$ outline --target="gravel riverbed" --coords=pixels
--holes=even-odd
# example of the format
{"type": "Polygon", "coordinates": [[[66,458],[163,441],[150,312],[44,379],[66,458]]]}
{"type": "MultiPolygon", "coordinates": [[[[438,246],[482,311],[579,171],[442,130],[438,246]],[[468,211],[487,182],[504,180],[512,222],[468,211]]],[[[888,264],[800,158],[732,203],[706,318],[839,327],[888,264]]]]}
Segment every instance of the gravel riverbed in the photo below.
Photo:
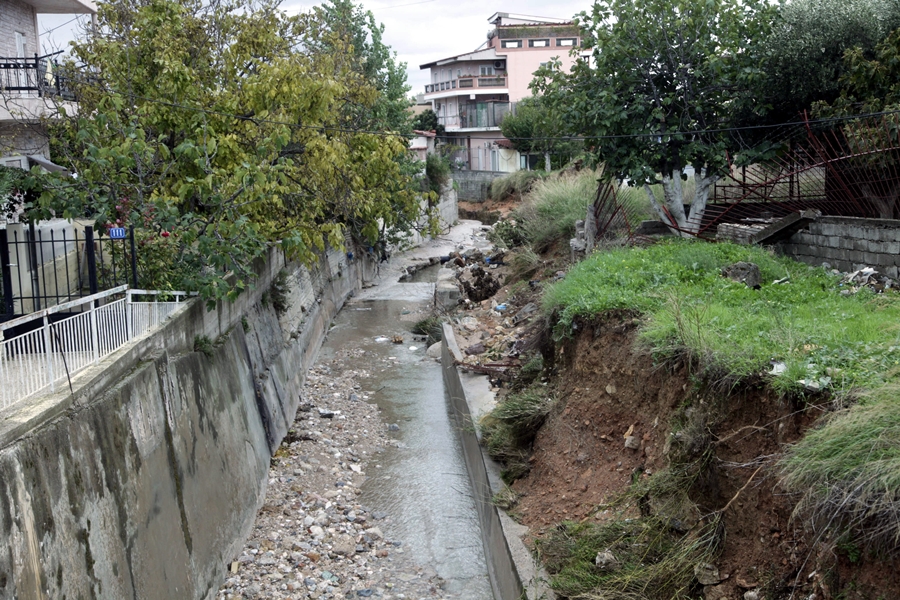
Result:
{"type": "Polygon", "coordinates": [[[398,599],[449,598],[442,588],[444,582],[431,567],[419,564],[404,550],[404,540],[390,538],[392,515],[372,511],[359,502],[360,488],[368,472],[379,469],[379,454],[401,443],[391,437],[397,426],[383,422],[379,408],[368,401],[373,392],[363,389],[359,382],[369,375],[360,365],[377,368],[379,362],[390,363],[390,359],[366,357],[363,349],[339,350],[331,361],[319,362],[308,374],[300,407],[292,429],[271,461],[265,503],[259,512],[252,535],[229,568],[227,579],[220,589],[218,598],[232,599],[378,598],[383,600],[398,599]]]}

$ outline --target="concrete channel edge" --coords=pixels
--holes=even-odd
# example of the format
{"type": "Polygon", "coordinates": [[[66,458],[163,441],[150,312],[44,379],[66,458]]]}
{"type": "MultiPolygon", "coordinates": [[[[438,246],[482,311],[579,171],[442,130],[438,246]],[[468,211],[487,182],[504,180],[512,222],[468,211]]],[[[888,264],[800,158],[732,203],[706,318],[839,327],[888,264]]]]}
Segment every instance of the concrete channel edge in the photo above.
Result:
{"type": "Polygon", "coordinates": [[[444,323],[441,360],[444,380],[460,435],[466,464],[481,525],[482,537],[491,585],[496,600],[517,600],[524,597],[530,600],[551,600],[556,597],[546,584],[546,575],[533,558],[522,539],[528,528],[518,524],[492,503],[492,497],[503,485],[499,478],[491,474],[492,460],[485,454],[476,434],[476,425],[472,415],[476,412],[472,391],[457,367],[463,358],[451,326],[444,323]]]}

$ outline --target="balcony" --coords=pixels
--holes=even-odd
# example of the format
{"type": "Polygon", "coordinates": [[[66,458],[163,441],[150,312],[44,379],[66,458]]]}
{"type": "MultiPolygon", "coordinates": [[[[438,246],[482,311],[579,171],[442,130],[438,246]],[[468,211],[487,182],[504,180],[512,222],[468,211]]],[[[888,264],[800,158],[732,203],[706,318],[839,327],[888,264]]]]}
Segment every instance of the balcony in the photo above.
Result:
{"type": "Polygon", "coordinates": [[[499,128],[506,115],[515,112],[515,103],[505,102],[468,102],[460,105],[458,115],[450,116],[439,116],[438,119],[448,132],[466,129],[476,129],[499,128]]]}
{"type": "Polygon", "coordinates": [[[59,74],[56,63],[50,59],[58,53],[40,57],[36,55],[32,58],[10,57],[0,57],[0,93],[9,98],[30,96],[45,97],[57,97],[66,101],[75,101],[75,95],[68,86],[65,77],[59,74]]]}
{"type": "Polygon", "coordinates": [[[461,89],[465,89],[486,88],[490,89],[506,87],[508,78],[500,76],[485,76],[481,77],[473,76],[467,76],[439,83],[429,84],[425,86],[425,93],[427,94],[450,90],[461,89]]]}

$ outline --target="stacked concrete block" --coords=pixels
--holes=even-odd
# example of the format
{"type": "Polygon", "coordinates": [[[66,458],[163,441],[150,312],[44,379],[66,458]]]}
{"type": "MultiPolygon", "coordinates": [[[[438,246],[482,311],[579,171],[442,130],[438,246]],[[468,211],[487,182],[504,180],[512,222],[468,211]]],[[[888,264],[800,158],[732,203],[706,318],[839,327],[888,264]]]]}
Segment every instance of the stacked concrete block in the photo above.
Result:
{"type": "Polygon", "coordinates": [[[818,266],[825,262],[842,271],[850,272],[862,266],[870,266],[893,278],[900,276],[900,221],[883,219],[869,219],[846,217],[822,217],[809,225],[809,230],[797,232],[787,241],[780,245],[779,249],[784,254],[805,263],[818,266]]]}

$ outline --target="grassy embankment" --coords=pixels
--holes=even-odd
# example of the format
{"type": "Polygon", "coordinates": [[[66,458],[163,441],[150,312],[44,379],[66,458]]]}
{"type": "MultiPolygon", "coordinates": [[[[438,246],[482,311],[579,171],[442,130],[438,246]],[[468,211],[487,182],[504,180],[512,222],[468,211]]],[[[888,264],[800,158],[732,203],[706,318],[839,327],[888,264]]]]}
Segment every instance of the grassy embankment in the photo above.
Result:
{"type": "MultiPolygon", "coordinates": [[[[852,405],[836,413],[786,453],[780,464],[786,488],[803,494],[802,511],[825,540],[861,551],[893,551],[900,539],[900,412],[895,387],[900,357],[900,298],[894,294],[876,295],[866,290],[842,296],[838,278],[819,269],[774,256],[760,248],[675,240],[644,248],[618,249],[595,254],[572,269],[564,280],[546,289],[543,308],[553,320],[557,337],[568,336],[579,319],[589,320],[613,309],[629,309],[643,314],[639,342],[662,359],[687,356],[699,380],[724,392],[745,381],[763,382],[785,395],[804,395],[817,388],[852,405]],[[755,262],[761,269],[762,285],[757,291],[721,276],[721,268],[738,261],[755,262]]],[[[670,507],[636,519],[600,524],[567,524],[539,544],[557,590],[566,596],[684,598],[696,584],[693,567],[715,556],[721,524],[721,514],[686,531],[676,531],[667,524],[690,503],[686,492],[708,458],[706,451],[700,456],[671,456],[670,466],[644,482],[638,481],[612,505],[628,514],[642,498],[653,498],[653,505],[670,507]],[[604,570],[593,564],[598,552],[613,552],[615,565],[604,570]]],[[[530,404],[521,394],[512,394],[490,422],[487,438],[508,455],[515,454],[503,440],[529,440],[528,430],[550,410],[545,402],[529,402],[538,409],[537,415],[521,410],[530,404]]]]}

